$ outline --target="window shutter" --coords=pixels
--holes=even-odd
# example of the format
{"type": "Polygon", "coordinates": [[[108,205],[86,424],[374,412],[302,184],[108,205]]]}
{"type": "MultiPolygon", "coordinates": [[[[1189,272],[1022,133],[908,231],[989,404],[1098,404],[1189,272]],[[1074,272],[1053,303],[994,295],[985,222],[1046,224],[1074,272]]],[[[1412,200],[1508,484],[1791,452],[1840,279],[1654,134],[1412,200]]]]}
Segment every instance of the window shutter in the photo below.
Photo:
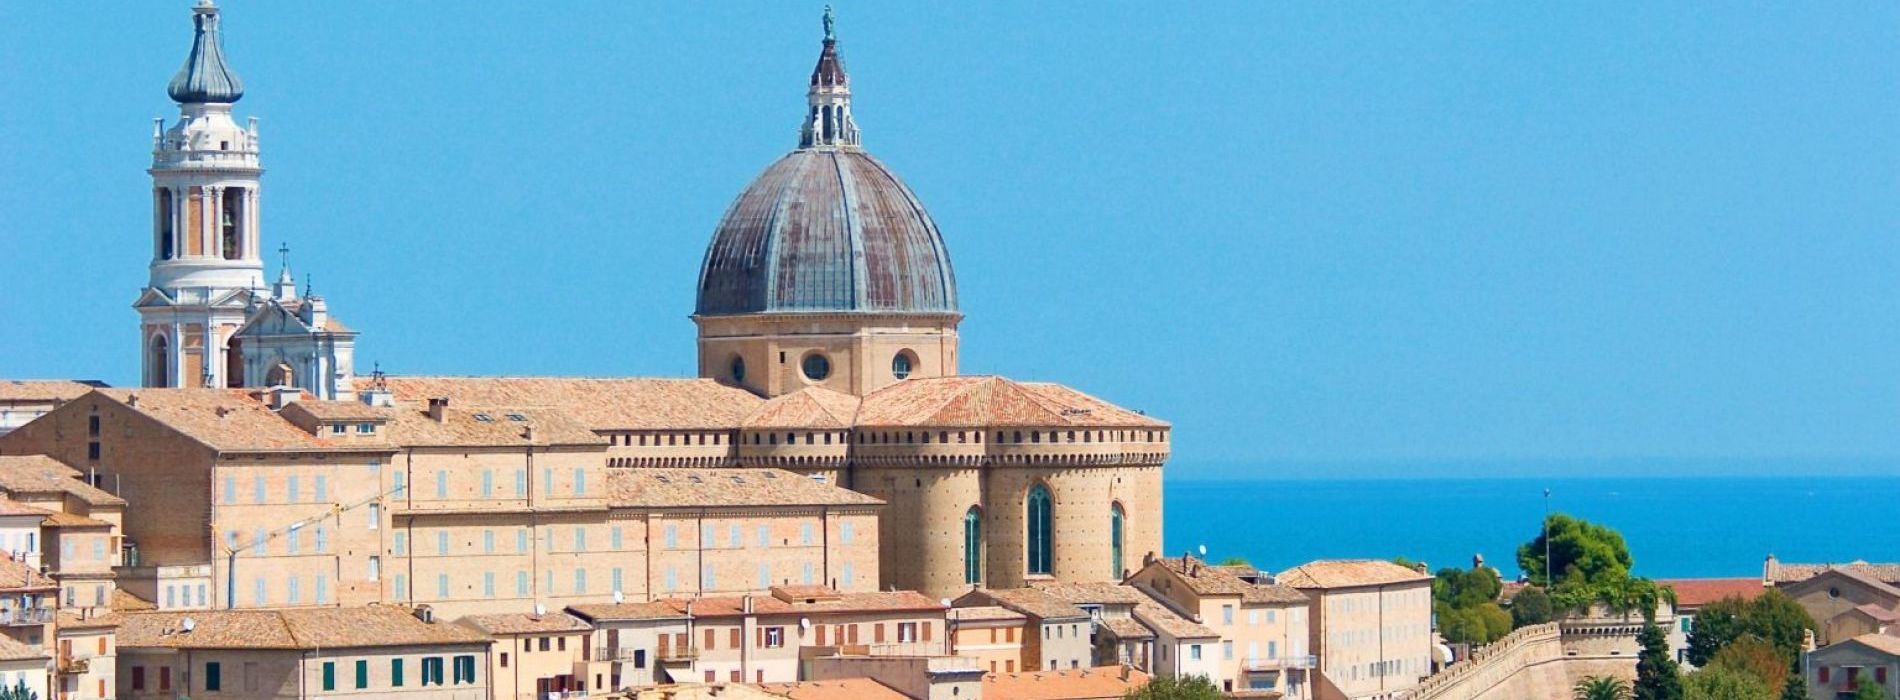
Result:
{"type": "Polygon", "coordinates": [[[742,639],[742,631],[736,627],[730,630],[729,639],[729,646],[735,650],[741,648],[743,644],[742,639]]]}
{"type": "Polygon", "coordinates": [[[762,627],[756,627],[755,632],[756,641],[755,648],[765,648],[765,629],[762,627]]]}
{"type": "Polygon", "coordinates": [[[1818,673],[1818,679],[1819,683],[1825,684],[1829,682],[1830,678],[1830,667],[1824,666],[1820,666],[1818,673]]]}
{"type": "Polygon", "coordinates": [[[818,625],[816,628],[816,646],[826,646],[826,628],[822,625],[818,625]]]}
{"type": "Polygon", "coordinates": [[[932,640],[932,624],[928,621],[921,622],[921,640],[927,642],[932,640]]]}
{"type": "Polygon", "coordinates": [[[874,643],[883,643],[885,640],[885,625],[882,623],[878,623],[874,625],[874,643]]]}

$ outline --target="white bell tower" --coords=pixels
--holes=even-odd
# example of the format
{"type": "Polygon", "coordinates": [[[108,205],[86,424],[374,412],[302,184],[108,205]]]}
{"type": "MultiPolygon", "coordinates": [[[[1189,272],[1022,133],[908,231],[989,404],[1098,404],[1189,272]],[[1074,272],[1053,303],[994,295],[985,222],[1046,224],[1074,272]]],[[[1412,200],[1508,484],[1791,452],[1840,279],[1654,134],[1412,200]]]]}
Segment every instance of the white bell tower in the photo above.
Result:
{"type": "Polygon", "coordinates": [[[239,385],[243,376],[241,355],[230,341],[265,286],[258,223],[260,166],[255,118],[242,127],[232,118],[232,105],[243,96],[242,83],[222,57],[219,10],[211,0],[200,0],[192,10],[195,34],[188,59],[169,85],[168,94],[182,108],[178,120],[167,129],[162,118],[155,120],[153,162],[153,227],[149,284],[134,305],[141,317],[142,385],[153,387],[222,387],[239,385]]]}

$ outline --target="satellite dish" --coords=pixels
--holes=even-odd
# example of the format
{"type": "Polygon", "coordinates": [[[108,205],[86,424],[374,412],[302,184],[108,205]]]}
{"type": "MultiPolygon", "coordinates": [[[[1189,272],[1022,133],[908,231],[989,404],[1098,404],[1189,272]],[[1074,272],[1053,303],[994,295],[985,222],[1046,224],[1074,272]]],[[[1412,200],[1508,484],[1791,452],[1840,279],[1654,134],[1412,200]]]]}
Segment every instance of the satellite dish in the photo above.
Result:
{"type": "Polygon", "coordinates": [[[811,627],[811,623],[809,619],[802,616],[799,621],[800,628],[803,630],[809,630],[811,627]]]}
{"type": "Polygon", "coordinates": [[[952,600],[946,597],[940,599],[940,603],[943,607],[948,608],[952,607],[952,600]]]}
{"type": "Polygon", "coordinates": [[[546,615],[546,609],[544,604],[540,602],[536,602],[534,609],[534,614],[538,617],[546,615]]]}
{"type": "Polygon", "coordinates": [[[613,592],[613,600],[615,604],[619,604],[624,602],[624,594],[620,591],[617,590],[613,592]]]}
{"type": "Polygon", "coordinates": [[[1207,546],[1203,544],[1198,546],[1198,550],[1199,554],[1204,558],[1207,554],[1207,546]]]}
{"type": "Polygon", "coordinates": [[[190,632],[194,630],[196,623],[194,619],[188,616],[181,619],[180,624],[181,629],[185,632],[190,632]]]}

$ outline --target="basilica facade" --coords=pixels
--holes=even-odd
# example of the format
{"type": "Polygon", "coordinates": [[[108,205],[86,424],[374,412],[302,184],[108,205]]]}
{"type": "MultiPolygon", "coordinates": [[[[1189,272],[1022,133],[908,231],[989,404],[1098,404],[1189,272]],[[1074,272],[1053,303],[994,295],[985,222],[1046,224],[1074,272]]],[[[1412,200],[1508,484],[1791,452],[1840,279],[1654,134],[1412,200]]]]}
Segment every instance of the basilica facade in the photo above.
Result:
{"type": "MultiPolygon", "coordinates": [[[[582,426],[606,446],[572,466],[574,484],[599,468],[611,485],[643,470],[777,470],[879,500],[876,533],[876,585],[950,598],[975,586],[1016,587],[1040,580],[1120,581],[1162,550],[1162,468],[1170,450],[1170,425],[1062,385],[959,373],[958,287],[945,238],[916,193],[863,146],[848,75],[830,20],[806,92],[799,142],[742,190],[718,223],[701,264],[694,320],[698,334],[698,378],[357,377],[352,366],[356,333],[334,320],[322,299],[298,288],[287,266],[265,288],[258,221],[260,168],[256,125],[238,126],[231,109],[244,90],[219,47],[219,10],[206,2],[194,10],[195,43],[169,94],[182,110],[178,121],[155,134],[151,281],[137,302],[144,384],[149,387],[241,388],[271,398],[271,410],[309,430],[284,439],[304,448],[364,450],[381,439],[345,444],[346,426],[414,423],[420,435],[454,414],[485,424],[491,414],[582,426]],[[436,416],[434,425],[403,412],[436,416]]],[[[781,488],[755,476],[747,487],[753,510],[839,507],[850,498],[802,488],[781,488]],[[825,503],[798,500],[820,492],[825,503]]],[[[486,511],[443,513],[379,499],[386,491],[358,494],[397,532],[452,515],[457,527],[478,527],[486,511]]],[[[429,603],[434,590],[418,585],[397,590],[360,580],[368,598],[429,603]]],[[[670,571],[640,593],[675,592],[670,571]]],[[[611,518],[621,495],[609,489],[599,517],[611,518]]],[[[525,445],[547,441],[529,425],[525,445]]],[[[736,577],[707,569],[702,582],[736,577]]],[[[138,406],[132,396],[113,396],[111,404],[138,406]]],[[[781,579],[760,567],[759,584],[781,579]]]]}

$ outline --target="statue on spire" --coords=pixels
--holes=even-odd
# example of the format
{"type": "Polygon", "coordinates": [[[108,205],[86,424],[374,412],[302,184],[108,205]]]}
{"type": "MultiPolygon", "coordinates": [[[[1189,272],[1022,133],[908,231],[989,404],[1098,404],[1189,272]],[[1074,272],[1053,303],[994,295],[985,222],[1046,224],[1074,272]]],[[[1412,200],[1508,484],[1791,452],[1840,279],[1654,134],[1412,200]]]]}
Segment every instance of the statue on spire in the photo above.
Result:
{"type": "Polygon", "coordinates": [[[824,37],[825,41],[835,41],[835,19],[831,5],[827,4],[824,9],[823,19],[824,37]]]}

